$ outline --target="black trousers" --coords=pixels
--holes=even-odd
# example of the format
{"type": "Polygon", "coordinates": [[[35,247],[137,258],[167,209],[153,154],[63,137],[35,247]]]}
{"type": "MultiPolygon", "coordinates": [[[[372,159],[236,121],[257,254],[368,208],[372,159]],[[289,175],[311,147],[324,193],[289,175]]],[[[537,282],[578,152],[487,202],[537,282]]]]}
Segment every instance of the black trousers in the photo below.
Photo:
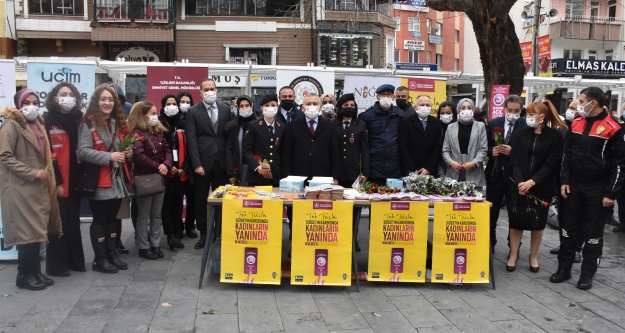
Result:
{"type": "Polygon", "coordinates": [[[191,231],[195,229],[196,215],[196,211],[195,192],[194,185],[192,185],[190,180],[187,181],[183,182],[182,181],[181,186],[183,190],[183,193],[186,198],[186,215],[184,220],[184,224],[180,226],[180,230],[191,231]]]}
{"type": "Polygon", "coordinates": [[[510,180],[502,171],[498,177],[495,173],[496,180],[494,179],[488,182],[487,187],[486,200],[491,202],[490,213],[490,238],[491,246],[495,246],[497,242],[496,231],[497,224],[500,213],[502,201],[505,197],[507,204],[510,204],[510,180]]]}
{"type": "Polygon", "coordinates": [[[595,180],[591,183],[585,183],[581,181],[572,181],[570,187],[571,192],[568,194],[568,198],[564,200],[566,202],[563,217],[561,221],[560,240],[560,250],[558,256],[559,268],[557,269],[566,271],[571,269],[573,262],[579,235],[581,232],[584,238],[583,257],[581,268],[581,274],[593,277],[597,269],[599,261],[602,255],[603,239],[603,231],[609,209],[604,207],[602,203],[603,196],[607,182],[600,180],[595,180]]]}
{"type": "Polygon", "coordinates": [[[620,223],[625,223],[625,186],[622,186],[620,191],[617,194],[616,201],[617,199],[618,209],[618,219],[620,223]]]}
{"type": "Polygon", "coordinates": [[[49,236],[49,243],[46,250],[46,271],[51,274],[67,271],[68,269],[82,271],[85,267],[85,258],[83,250],[80,226],[80,213],[81,197],[77,195],[58,198],[62,227],[63,236],[59,237],[55,235],[49,236]]]}
{"type": "Polygon", "coordinates": [[[182,220],[183,202],[183,193],[179,191],[166,190],[164,196],[161,212],[162,223],[164,232],[167,235],[176,235],[182,231],[181,227],[183,224],[182,220]]]}
{"type": "MultiPolygon", "coordinates": [[[[205,176],[194,175],[195,200],[196,206],[195,208],[197,225],[197,229],[203,233],[207,232],[207,200],[211,187],[214,190],[221,186],[225,185],[228,181],[226,173],[217,161],[215,161],[211,170],[205,170],[205,176]]],[[[219,211],[216,212],[217,220],[217,226],[219,226],[220,216],[219,211]]],[[[217,207],[212,208],[216,209],[217,207]]]]}
{"type": "Polygon", "coordinates": [[[95,224],[104,226],[116,223],[117,214],[121,205],[122,199],[111,199],[109,200],[89,200],[90,206],[93,213],[93,219],[92,223],[95,224]]]}
{"type": "MultiPolygon", "coordinates": [[[[558,188],[558,219],[560,228],[561,230],[562,225],[563,215],[566,208],[565,207],[567,201],[562,197],[560,188],[559,190],[558,188]]],[[[577,252],[581,252],[583,247],[584,239],[583,233],[579,232],[577,237],[576,246],[576,250],[577,252]]]]}
{"type": "Polygon", "coordinates": [[[16,248],[18,252],[18,273],[23,274],[27,274],[40,272],[40,260],[39,256],[40,248],[40,243],[31,243],[27,244],[16,245],[16,248]]]}

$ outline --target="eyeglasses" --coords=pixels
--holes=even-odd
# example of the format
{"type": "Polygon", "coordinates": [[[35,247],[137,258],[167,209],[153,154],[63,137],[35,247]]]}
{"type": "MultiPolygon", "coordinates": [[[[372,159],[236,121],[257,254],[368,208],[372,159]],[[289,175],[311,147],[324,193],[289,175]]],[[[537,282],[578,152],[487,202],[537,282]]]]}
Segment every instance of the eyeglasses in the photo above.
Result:
{"type": "Polygon", "coordinates": [[[379,94],[377,94],[381,97],[393,97],[394,95],[393,93],[389,92],[384,92],[379,94]]]}

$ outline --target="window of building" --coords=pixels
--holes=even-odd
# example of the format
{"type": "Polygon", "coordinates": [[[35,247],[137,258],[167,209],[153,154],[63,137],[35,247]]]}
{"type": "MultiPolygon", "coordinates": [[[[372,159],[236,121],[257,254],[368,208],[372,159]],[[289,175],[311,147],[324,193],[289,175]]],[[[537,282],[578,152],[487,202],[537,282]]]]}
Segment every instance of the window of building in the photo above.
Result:
{"type": "Polygon", "coordinates": [[[408,31],[415,32],[419,32],[420,30],[420,18],[418,17],[409,17],[408,20],[408,31]]]}
{"type": "Polygon", "coordinates": [[[401,23],[400,17],[395,17],[396,23],[396,29],[394,30],[399,31],[400,31],[401,23]]]}
{"type": "MultiPolygon", "coordinates": [[[[133,2],[122,0],[96,0],[96,12],[98,20],[115,19],[130,19],[161,20],[169,21],[169,0],[147,0],[131,1],[133,2]]],[[[80,0],[74,0],[77,2],[80,0]]]]}
{"type": "Polygon", "coordinates": [[[589,60],[596,60],[597,56],[597,51],[595,50],[589,50],[588,53],[589,54],[588,57],[589,60]]]}
{"type": "Polygon", "coordinates": [[[299,14],[299,0],[278,0],[272,1],[260,0],[185,0],[185,14],[191,16],[195,15],[200,16],[271,16],[282,17],[292,15],[295,10],[299,14]]]}
{"type": "Polygon", "coordinates": [[[426,62],[427,64],[431,64],[431,51],[427,51],[426,56],[426,62]]]}
{"type": "Polygon", "coordinates": [[[459,59],[454,59],[454,71],[459,71],[459,59]]]}
{"type": "Polygon", "coordinates": [[[319,61],[320,65],[341,66],[364,66],[369,65],[370,43],[370,39],[365,37],[355,37],[332,35],[321,35],[319,42],[319,61]]]}
{"type": "Polygon", "coordinates": [[[249,61],[254,65],[272,65],[272,49],[267,49],[233,48],[229,48],[229,64],[244,64],[249,61]]]}
{"type": "Polygon", "coordinates": [[[426,24],[426,33],[430,34],[431,32],[431,19],[427,19],[426,24]]]}
{"type": "Polygon", "coordinates": [[[574,49],[572,50],[564,50],[563,58],[570,59],[581,59],[582,51],[583,50],[574,49]]]}
{"type": "Polygon", "coordinates": [[[532,21],[532,14],[534,5],[533,4],[529,4],[525,6],[524,7],[524,11],[526,14],[526,18],[524,19],[523,26],[525,27],[530,26],[533,24],[532,21]]]}
{"type": "Polygon", "coordinates": [[[599,17],[600,6],[599,2],[591,2],[590,9],[591,22],[592,21],[594,21],[598,19],[599,17]]]}
{"type": "Polygon", "coordinates": [[[613,50],[605,50],[605,60],[610,61],[612,61],[613,57],[613,50]]]}
{"type": "Polygon", "coordinates": [[[395,55],[394,51],[395,39],[393,38],[388,38],[387,36],[386,41],[386,63],[389,64],[395,64],[395,59],[394,55],[395,55]]]}
{"type": "Polygon", "coordinates": [[[442,54],[438,54],[437,52],[436,57],[436,63],[438,66],[440,70],[442,67],[442,54]]]}
{"type": "Polygon", "coordinates": [[[585,0],[566,0],[566,19],[569,20],[574,19],[578,20],[583,18],[585,9],[585,5],[584,4],[585,0]]]}
{"type": "Polygon", "coordinates": [[[28,0],[28,7],[29,14],[59,15],[84,15],[84,0],[52,0],[54,1],[46,0],[28,0]]]}
{"type": "Polygon", "coordinates": [[[460,39],[460,32],[457,28],[455,31],[455,42],[458,43],[459,43],[460,39]]]}
{"type": "Polygon", "coordinates": [[[608,20],[612,22],[616,20],[616,5],[610,5],[608,8],[608,20]]]}
{"type": "Polygon", "coordinates": [[[394,60],[398,62],[402,61],[400,59],[400,51],[399,49],[395,49],[394,52],[394,60]]]}
{"type": "Polygon", "coordinates": [[[325,0],[325,10],[353,10],[376,11],[376,0],[325,0]]]}
{"type": "Polygon", "coordinates": [[[419,63],[419,51],[409,51],[408,54],[408,62],[411,63],[419,63]]]}
{"type": "Polygon", "coordinates": [[[440,23],[436,23],[435,32],[434,30],[435,35],[441,36],[442,34],[443,29],[443,25],[440,23]]]}

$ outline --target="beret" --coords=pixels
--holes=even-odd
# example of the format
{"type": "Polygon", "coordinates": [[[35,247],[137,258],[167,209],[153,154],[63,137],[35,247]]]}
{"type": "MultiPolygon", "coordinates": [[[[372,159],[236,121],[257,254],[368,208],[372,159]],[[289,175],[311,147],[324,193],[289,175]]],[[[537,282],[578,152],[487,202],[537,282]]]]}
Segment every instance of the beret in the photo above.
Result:
{"type": "Polygon", "coordinates": [[[268,102],[273,101],[278,102],[278,98],[276,94],[266,94],[268,95],[264,95],[260,100],[260,105],[263,105],[268,102]]]}
{"type": "Polygon", "coordinates": [[[337,106],[339,106],[339,107],[344,103],[351,100],[351,101],[355,101],[355,99],[354,94],[350,93],[346,94],[345,94],[338,98],[337,102],[337,106]]]}
{"type": "Polygon", "coordinates": [[[376,90],[375,93],[378,94],[389,91],[394,93],[395,89],[395,88],[393,85],[389,84],[382,84],[384,85],[380,85],[376,90]]]}

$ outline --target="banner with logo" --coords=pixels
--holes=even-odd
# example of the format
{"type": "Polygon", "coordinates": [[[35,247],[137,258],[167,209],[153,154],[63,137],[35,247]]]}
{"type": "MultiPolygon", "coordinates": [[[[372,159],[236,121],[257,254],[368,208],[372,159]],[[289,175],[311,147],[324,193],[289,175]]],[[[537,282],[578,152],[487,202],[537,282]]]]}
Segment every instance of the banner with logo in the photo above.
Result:
{"type": "Polygon", "coordinates": [[[431,283],[489,283],[490,220],[489,215],[490,211],[489,203],[470,203],[438,202],[434,205],[433,247],[432,262],[432,270],[431,283]]]}
{"type": "Polygon", "coordinates": [[[491,96],[489,111],[490,111],[489,119],[505,116],[505,107],[504,103],[509,94],[510,86],[508,85],[492,85],[491,96]]]}
{"type": "Polygon", "coordinates": [[[147,65],[147,91],[146,93],[148,101],[158,104],[164,95],[169,94],[177,95],[182,90],[189,92],[192,96],[195,103],[202,102],[202,97],[200,91],[200,82],[204,79],[208,77],[209,69],[205,66],[169,66],[147,65]]]}
{"type": "Polygon", "coordinates": [[[426,274],[427,245],[428,233],[428,213],[429,203],[425,202],[371,202],[371,210],[368,272],[367,281],[398,282],[425,282],[426,274]]]}
{"type": "Polygon", "coordinates": [[[347,286],[351,285],[352,275],[352,227],[353,201],[325,201],[299,200],[293,202],[292,250],[291,267],[291,285],[324,285],[347,286]]]}
{"type": "Polygon", "coordinates": [[[223,202],[221,256],[220,281],[228,283],[267,284],[279,285],[281,281],[282,220],[282,212],[283,202],[279,200],[230,199],[225,199],[223,202]]]}
{"type": "Polygon", "coordinates": [[[524,42],[520,43],[521,50],[522,52],[522,57],[524,65],[525,71],[525,75],[532,70],[532,41],[528,41],[530,42],[524,42]]]}
{"type": "Polygon", "coordinates": [[[539,36],[537,40],[538,48],[537,53],[538,51],[538,75],[542,77],[552,77],[551,60],[551,56],[550,35],[545,35],[543,36],[539,36]]]}
{"type": "MultiPolygon", "coordinates": [[[[0,108],[3,108],[7,106],[14,106],[13,98],[16,92],[15,64],[14,60],[0,60],[0,108]]],[[[2,122],[1,115],[0,117],[0,125],[2,122]]]]}
{"type": "Polygon", "coordinates": [[[418,96],[422,95],[426,95],[430,97],[432,101],[432,108],[430,113],[432,116],[436,116],[440,104],[447,100],[446,91],[446,81],[427,78],[412,78],[414,77],[406,78],[407,77],[401,79],[401,85],[409,88],[410,100],[414,106],[416,104],[418,96]]]}
{"type": "Polygon", "coordinates": [[[390,84],[396,87],[400,86],[402,83],[402,78],[398,77],[387,77],[365,76],[355,76],[345,75],[343,94],[354,93],[355,101],[358,106],[358,113],[363,112],[372,106],[377,100],[375,90],[381,85],[386,84],[390,84]]]}
{"type": "Polygon", "coordinates": [[[289,86],[295,91],[295,102],[301,105],[304,101],[305,96],[312,93],[316,94],[320,96],[326,93],[335,94],[334,89],[335,75],[334,71],[330,69],[314,70],[285,70],[277,69],[277,75],[276,94],[278,94],[280,87],[289,86]]]}
{"type": "Polygon", "coordinates": [[[27,76],[28,88],[38,92],[40,99],[40,113],[43,114],[46,110],[44,103],[49,92],[58,84],[62,82],[68,82],[76,86],[82,97],[83,111],[85,110],[95,89],[95,63],[71,63],[53,62],[55,63],[28,61],[27,76]]]}

